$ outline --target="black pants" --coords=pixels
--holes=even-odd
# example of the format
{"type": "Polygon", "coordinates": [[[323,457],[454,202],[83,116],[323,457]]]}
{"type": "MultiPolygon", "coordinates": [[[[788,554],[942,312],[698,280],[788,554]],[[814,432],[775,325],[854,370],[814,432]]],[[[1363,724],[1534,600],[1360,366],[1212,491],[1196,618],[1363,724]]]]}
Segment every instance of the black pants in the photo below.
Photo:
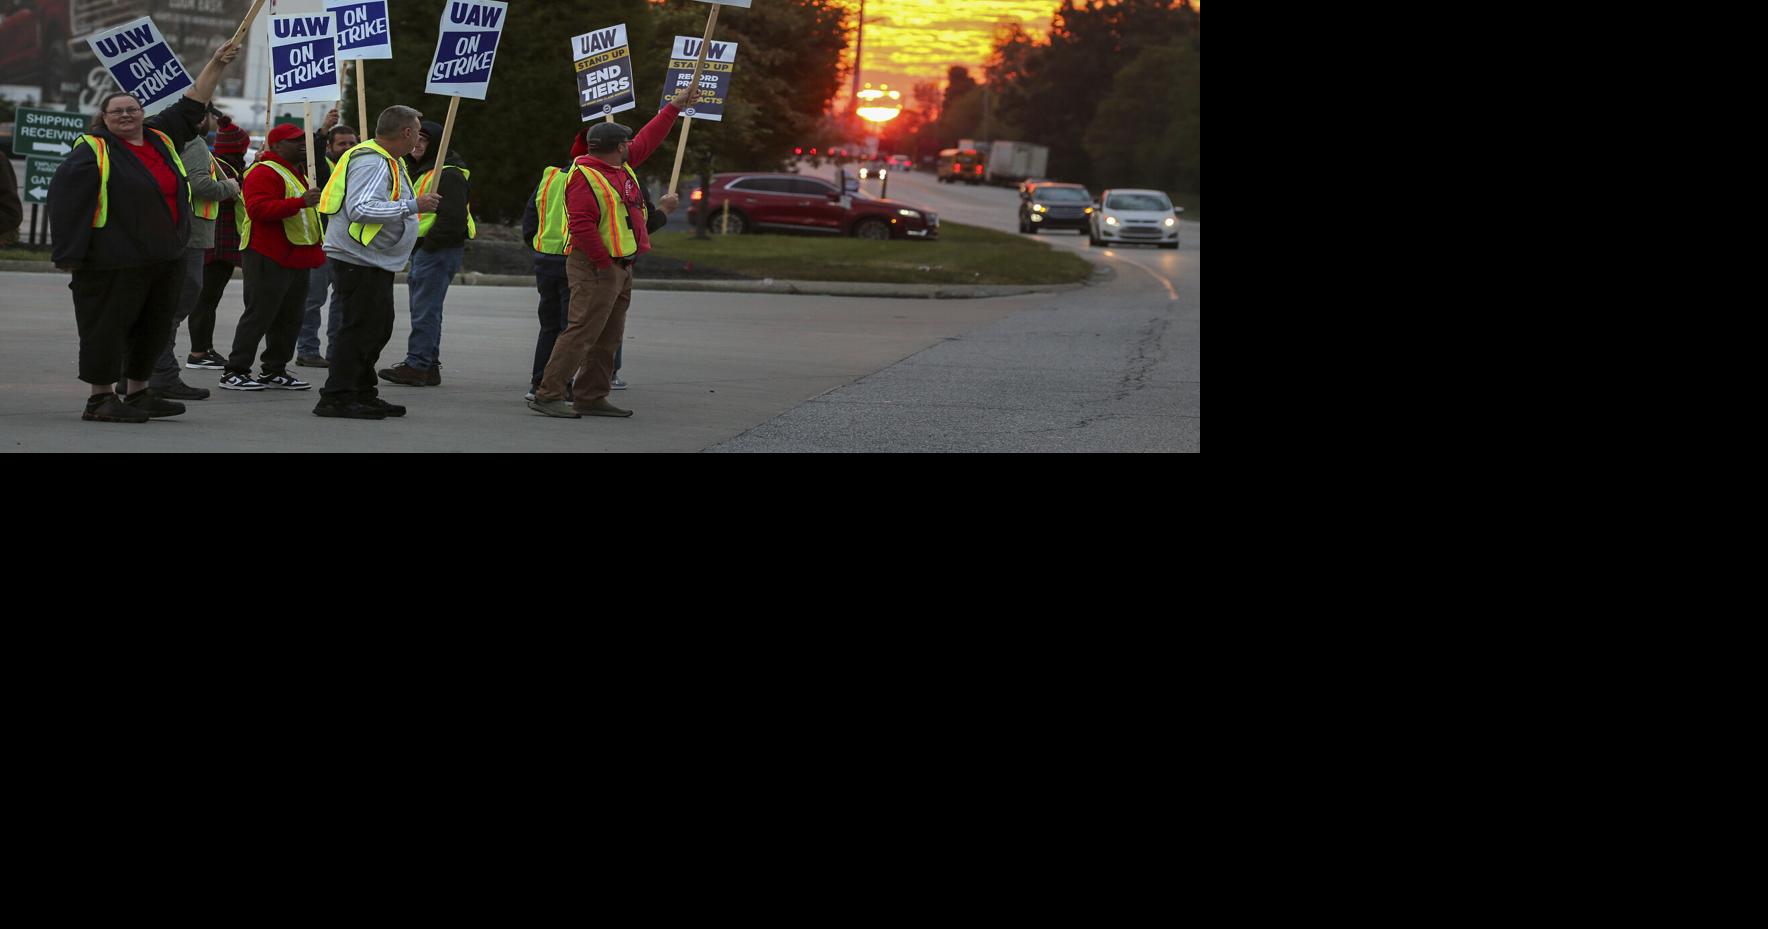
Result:
{"type": "Polygon", "coordinates": [[[537,275],[537,288],[540,294],[539,314],[540,330],[537,343],[530,388],[538,388],[558,335],[568,326],[570,291],[568,278],[537,275]]]}
{"type": "Polygon", "coordinates": [[[121,377],[144,382],[151,378],[156,360],[172,331],[172,322],[183,283],[182,258],[143,267],[102,271],[74,270],[69,286],[73,296],[80,339],[79,379],[90,384],[112,385],[121,377]]]}
{"type": "Polygon", "coordinates": [[[213,338],[218,305],[235,269],[235,265],[229,261],[213,261],[203,267],[202,289],[197,306],[188,319],[188,330],[191,342],[191,354],[205,353],[213,349],[213,338]]]}
{"type": "Polygon", "coordinates": [[[250,373],[253,357],[261,340],[265,342],[261,371],[267,375],[286,373],[287,364],[293,359],[305,309],[310,269],[287,268],[255,251],[248,251],[244,253],[245,281],[245,311],[236,329],[232,350],[227,360],[226,373],[250,373]]]}
{"type": "Polygon", "coordinates": [[[329,264],[333,286],[343,302],[343,321],[334,343],[335,347],[328,378],[320,393],[325,400],[364,400],[378,396],[376,365],[394,330],[393,272],[354,264],[331,258],[329,264]]]}

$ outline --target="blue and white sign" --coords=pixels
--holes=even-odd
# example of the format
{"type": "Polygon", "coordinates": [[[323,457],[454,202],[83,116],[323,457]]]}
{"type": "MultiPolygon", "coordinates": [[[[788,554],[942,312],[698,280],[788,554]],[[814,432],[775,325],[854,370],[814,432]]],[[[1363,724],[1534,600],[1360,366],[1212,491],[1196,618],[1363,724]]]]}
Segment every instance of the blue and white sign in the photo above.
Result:
{"type": "MultiPolygon", "coordinates": [[[[699,85],[702,93],[709,95],[683,110],[683,117],[721,122],[730,87],[737,49],[735,42],[714,41],[707,44],[707,55],[700,74],[699,85]]],[[[677,35],[675,39],[664,83],[661,103],[666,105],[676,93],[688,87],[692,80],[702,41],[699,37],[677,35]]]]}
{"type": "Polygon", "coordinates": [[[333,16],[326,14],[271,14],[267,16],[270,38],[272,70],[272,94],[276,104],[338,100],[338,87],[333,16]]]}
{"type": "Polygon", "coordinates": [[[425,87],[425,94],[456,95],[469,99],[484,100],[487,95],[499,39],[508,16],[508,3],[497,0],[448,0],[442,13],[438,42],[425,87]]]}
{"type": "Polygon", "coordinates": [[[363,59],[391,59],[390,21],[387,0],[325,0],[325,9],[334,15],[338,60],[343,61],[363,59]]]}
{"type": "Polygon", "coordinates": [[[172,104],[193,82],[162,34],[149,17],[142,17],[117,27],[91,35],[87,40],[100,62],[115,79],[120,89],[134,95],[148,114],[154,114],[172,104]]]}

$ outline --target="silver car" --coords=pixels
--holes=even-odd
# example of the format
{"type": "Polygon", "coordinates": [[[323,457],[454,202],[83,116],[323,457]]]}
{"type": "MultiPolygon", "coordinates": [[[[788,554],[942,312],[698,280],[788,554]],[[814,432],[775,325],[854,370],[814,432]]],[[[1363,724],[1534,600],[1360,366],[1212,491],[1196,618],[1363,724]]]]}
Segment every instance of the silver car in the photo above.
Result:
{"type": "Polygon", "coordinates": [[[1169,249],[1177,249],[1179,245],[1178,214],[1183,213],[1183,208],[1175,208],[1164,192],[1147,189],[1107,189],[1102,194],[1091,215],[1088,232],[1090,244],[1094,246],[1131,244],[1150,244],[1169,249]]]}

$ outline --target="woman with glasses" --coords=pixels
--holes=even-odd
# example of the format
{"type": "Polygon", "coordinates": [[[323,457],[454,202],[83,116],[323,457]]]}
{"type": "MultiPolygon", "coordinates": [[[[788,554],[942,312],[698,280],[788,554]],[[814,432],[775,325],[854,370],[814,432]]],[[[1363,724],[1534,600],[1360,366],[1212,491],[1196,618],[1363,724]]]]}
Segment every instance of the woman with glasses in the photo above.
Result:
{"type": "Polygon", "coordinates": [[[126,92],[104,96],[89,134],[81,138],[51,181],[49,201],[55,266],[72,272],[72,292],[80,341],[79,376],[91,389],[82,419],[106,422],[136,422],[184,413],[183,404],[155,397],[147,388],[156,360],[167,343],[183,285],[182,258],[191,234],[192,199],[179,151],[201,132],[209,103],[223,70],[239,55],[239,46],[229,42],[218,49],[180,101],[148,119],[137,98],[126,92]],[[119,398],[112,388],[126,378],[127,397],[119,398]]]}

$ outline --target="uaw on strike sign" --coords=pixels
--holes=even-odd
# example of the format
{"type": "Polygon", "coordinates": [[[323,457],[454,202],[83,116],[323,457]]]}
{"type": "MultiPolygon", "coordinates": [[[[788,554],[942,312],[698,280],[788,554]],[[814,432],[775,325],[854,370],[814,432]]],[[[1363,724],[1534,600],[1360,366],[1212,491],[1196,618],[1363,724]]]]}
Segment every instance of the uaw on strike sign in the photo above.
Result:
{"type": "Polygon", "coordinates": [[[117,27],[91,35],[87,40],[101,63],[115,79],[120,89],[135,96],[147,114],[153,114],[165,109],[193,82],[165,39],[149,17],[142,17],[117,27]]]}
{"type": "Polygon", "coordinates": [[[477,100],[485,100],[494,64],[497,46],[507,15],[508,4],[497,0],[449,0],[442,13],[438,42],[424,92],[443,95],[454,95],[477,100]]]}
{"type": "Polygon", "coordinates": [[[328,101],[338,99],[335,48],[334,20],[331,14],[298,14],[282,15],[270,14],[268,18],[272,59],[272,94],[277,103],[328,101]]]}
{"type": "Polygon", "coordinates": [[[633,70],[625,24],[573,37],[572,42],[581,119],[586,121],[636,108],[636,96],[633,86],[633,70]]]}
{"type": "Polygon", "coordinates": [[[325,0],[325,9],[334,15],[338,59],[344,61],[363,59],[391,59],[390,22],[386,0],[325,0]]]}
{"type": "MultiPolygon", "coordinates": [[[[692,118],[721,121],[732,75],[737,48],[736,43],[713,41],[706,44],[708,49],[699,84],[702,95],[697,103],[686,108],[682,115],[692,118]]],[[[675,40],[664,85],[661,103],[666,105],[676,93],[689,86],[702,43],[701,38],[677,35],[675,40]]]]}

